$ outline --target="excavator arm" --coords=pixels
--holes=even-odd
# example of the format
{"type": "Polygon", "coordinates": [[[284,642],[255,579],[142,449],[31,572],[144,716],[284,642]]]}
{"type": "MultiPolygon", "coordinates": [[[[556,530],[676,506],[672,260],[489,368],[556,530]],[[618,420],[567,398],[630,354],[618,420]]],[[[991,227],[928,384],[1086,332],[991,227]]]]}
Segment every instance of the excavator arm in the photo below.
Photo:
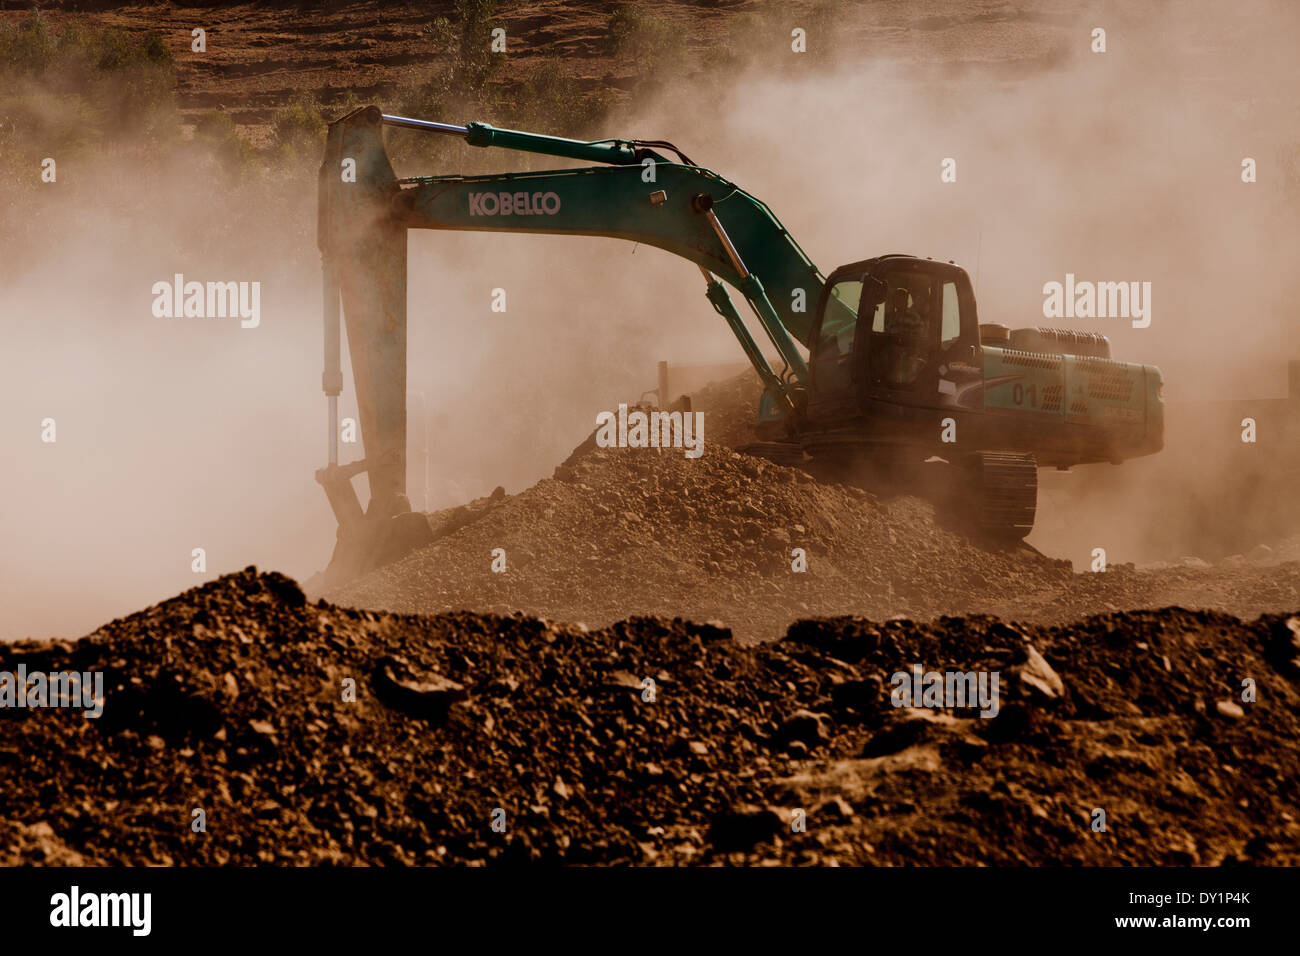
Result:
{"type": "Polygon", "coordinates": [[[696,263],[710,284],[720,280],[738,290],[751,305],[787,369],[775,374],[754,344],[723,288],[714,293],[715,306],[725,316],[766,385],[779,393],[805,383],[808,369],[790,337],[803,341],[811,317],[788,308],[798,287],[803,301],[814,301],[824,279],[808,261],[795,257],[788,246],[774,256],[772,241],[783,239],[780,224],[750,196],[706,170],[663,161],[653,167],[654,179],[647,183],[648,167],[607,167],[467,177],[431,177],[410,181],[397,203],[409,228],[421,228],[600,236],[624,239],[657,247],[696,263]],[[725,244],[728,238],[734,247],[730,255],[725,244]]]}
{"type": "Polygon", "coordinates": [[[340,523],[340,554],[346,538],[374,537],[374,524],[410,511],[405,492],[406,398],[406,230],[416,228],[607,236],[658,247],[695,263],[704,276],[708,301],[728,323],[763,382],[770,400],[784,414],[796,414],[809,371],[796,342],[807,346],[824,277],[765,204],[718,175],[685,160],[675,163],[656,150],[670,144],[630,141],[582,142],[473,124],[458,126],[386,116],[373,106],[346,115],[330,127],[319,177],[318,239],[323,265],[325,340],[324,388],[330,404],[329,465],[317,473],[340,523]],[[585,168],[475,176],[441,176],[398,179],[385,150],[382,133],[385,124],[465,138],[469,145],[512,149],[601,164],[585,168]],[[337,397],[342,390],[339,301],[348,334],[365,458],[347,465],[338,464],[337,397]],[[783,365],[774,371],[726,293],[728,284],[747,300],[783,365]],[[364,513],[350,481],[362,471],[370,478],[370,503],[364,513]]]}

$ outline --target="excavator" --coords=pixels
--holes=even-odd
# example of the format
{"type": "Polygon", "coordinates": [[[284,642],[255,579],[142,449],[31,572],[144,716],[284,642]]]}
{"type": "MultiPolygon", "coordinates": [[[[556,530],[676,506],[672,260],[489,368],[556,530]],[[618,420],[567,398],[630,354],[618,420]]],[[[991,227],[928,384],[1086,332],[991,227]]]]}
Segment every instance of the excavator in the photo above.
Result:
{"type": "Polygon", "coordinates": [[[763,385],[752,446],[744,450],[779,462],[869,473],[906,486],[927,466],[944,465],[971,532],[995,541],[1017,542],[1031,531],[1036,511],[1038,468],[1124,460],[1154,453],[1163,446],[1162,375],[1155,366],[1113,361],[1107,337],[1094,333],[980,323],[970,276],[956,264],[895,252],[853,262],[823,275],[765,203],[662,140],[583,141],[499,128],[480,122],[457,125],[387,115],[368,105],[330,124],[318,184],[318,245],[322,256],[325,363],[323,386],[329,409],[329,463],[317,473],[340,527],[326,582],[345,581],[421,545],[432,534],[425,516],[412,512],[406,493],[407,230],[415,228],[613,237],[659,248],[696,264],[712,308],[728,324],[763,385]],[[384,127],[460,138],[470,147],[519,151],[586,163],[574,169],[397,178],[384,145],[384,127]],[[340,308],[346,325],[365,458],[340,465],[338,402],[342,389],[340,308]],[[746,300],[769,347],[760,345],[731,300],[728,286],[746,300]],[[364,510],[351,480],[366,473],[370,499],[364,510]]]}

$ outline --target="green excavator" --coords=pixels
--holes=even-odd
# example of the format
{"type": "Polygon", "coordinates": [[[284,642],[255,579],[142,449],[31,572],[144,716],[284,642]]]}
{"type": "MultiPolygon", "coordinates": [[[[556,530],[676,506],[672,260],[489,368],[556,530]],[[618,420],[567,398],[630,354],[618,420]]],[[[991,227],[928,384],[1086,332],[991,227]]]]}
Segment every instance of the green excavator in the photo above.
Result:
{"type": "Polygon", "coordinates": [[[391,116],[370,105],[331,124],[319,177],[318,240],[323,266],[325,361],[323,385],[329,404],[329,465],[316,472],[339,522],[338,541],[325,581],[342,582],[422,544],[431,534],[426,517],[411,512],[406,490],[407,229],[416,228],[604,236],[656,246],[697,264],[711,306],[728,324],[764,386],[751,453],[816,470],[865,473],[911,486],[917,475],[943,465],[958,506],[974,533],[994,539],[1017,542],[1034,526],[1038,468],[1123,460],[1156,452],[1163,446],[1162,377],[1157,367],[1112,361],[1106,336],[1067,330],[980,324],[970,277],[959,265],[900,253],[845,264],[824,277],[765,203],[661,141],[611,140],[588,142],[497,128],[477,122],[462,126],[391,116]],[[471,146],[522,151],[594,164],[577,169],[398,179],[384,147],[385,126],[458,137],[471,146]],[[345,317],[365,458],[345,464],[338,463],[338,397],[342,390],[340,304],[345,317]],[[774,367],[733,304],[727,286],[743,296],[779,360],[774,367]],[[363,510],[351,479],[364,471],[369,479],[370,500],[363,510]]]}

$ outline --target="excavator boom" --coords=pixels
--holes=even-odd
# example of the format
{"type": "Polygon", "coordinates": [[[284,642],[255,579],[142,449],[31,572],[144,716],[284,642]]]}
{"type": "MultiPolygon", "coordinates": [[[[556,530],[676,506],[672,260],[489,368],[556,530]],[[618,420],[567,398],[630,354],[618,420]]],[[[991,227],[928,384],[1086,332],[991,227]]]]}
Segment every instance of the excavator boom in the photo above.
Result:
{"type": "Polygon", "coordinates": [[[367,534],[364,524],[409,512],[405,491],[406,407],[406,230],[415,228],[606,236],[658,247],[695,263],[705,276],[707,297],[735,334],[777,409],[790,414],[807,382],[807,363],[797,343],[806,347],[824,277],[766,205],[727,180],[688,161],[673,162],[655,148],[675,149],[668,144],[631,141],[586,142],[495,128],[479,123],[459,126],[384,115],[369,106],[345,116],[330,127],[319,177],[318,242],[323,261],[326,364],[323,384],[331,407],[330,464],[318,474],[340,523],[340,536],[367,534]],[[385,125],[462,137],[471,146],[503,148],[602,164],[584,168],[492,175],[397,178],[381,135],[385,125]],[[341,466],[337,459],[337,397],[341,389],[339,300],[348,335],[365,455],[364,460],[341,466]],[[782,363],[774,370],[727,295],[724,284],[742,293],[782,363]],[[363,513],[350,479],[363,471],[368,473],[372,499],[363,513]]]}

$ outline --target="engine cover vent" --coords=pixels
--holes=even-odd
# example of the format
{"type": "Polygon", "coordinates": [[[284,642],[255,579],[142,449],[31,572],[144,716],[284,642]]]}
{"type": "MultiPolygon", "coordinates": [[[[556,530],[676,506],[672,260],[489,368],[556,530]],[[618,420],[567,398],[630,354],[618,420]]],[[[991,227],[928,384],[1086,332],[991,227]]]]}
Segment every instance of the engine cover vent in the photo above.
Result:
{"type": "Polygon", "coordinates": [[[1104,334],[1063,329],[1037,327],[1010,331],[1009,342],[1011,348],[1025,351],[1061,355],[1069,355],[1110,359],[1111,355],[1109,339],[1104,334]]]}

